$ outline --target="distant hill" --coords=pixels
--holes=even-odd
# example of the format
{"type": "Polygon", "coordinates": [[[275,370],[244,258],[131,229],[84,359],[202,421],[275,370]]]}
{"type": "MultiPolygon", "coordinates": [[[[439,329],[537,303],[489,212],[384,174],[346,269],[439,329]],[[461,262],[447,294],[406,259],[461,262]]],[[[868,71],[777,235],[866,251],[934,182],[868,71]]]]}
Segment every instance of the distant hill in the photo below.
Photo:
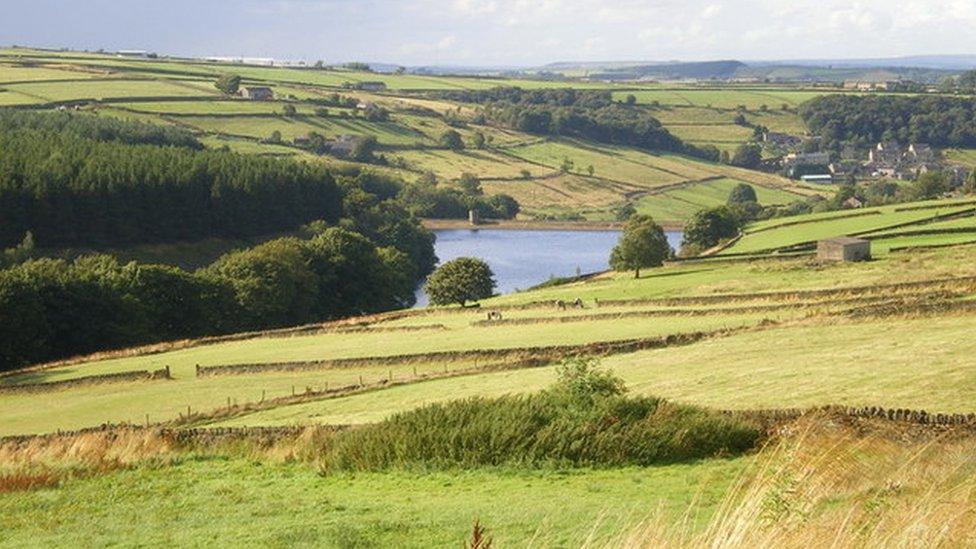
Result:
{"type": "Polygon", "coordinates": [[[738,71],[748,67],[745,63],[733,60],[724,60],[720,61],[690,62],[679,62],[650,65],[640,65],[607,70],[589,75],[592,78],[610,80],[632,80],[644,78],[650,78],[670,80],[689,79],[725,79],[735,77],[738,71]]]}

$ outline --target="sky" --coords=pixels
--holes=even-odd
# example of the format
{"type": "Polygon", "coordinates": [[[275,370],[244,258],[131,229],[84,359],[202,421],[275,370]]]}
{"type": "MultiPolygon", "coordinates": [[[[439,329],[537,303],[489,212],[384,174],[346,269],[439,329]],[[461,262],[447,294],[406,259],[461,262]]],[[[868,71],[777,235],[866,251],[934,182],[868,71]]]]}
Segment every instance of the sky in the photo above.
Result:
{"type": "Polygon", "coordinates": [[[23,45],[80,49],[143,49],[163,54],[189,56],[239,56],[299,60],[390,62],[404,65],[535,66],[557,61],[648,61],[728,59],[753,60],[872,58],[936,54],[976,54],[976,0],[152,0],[0,0],[0,45],[23,45]]]}

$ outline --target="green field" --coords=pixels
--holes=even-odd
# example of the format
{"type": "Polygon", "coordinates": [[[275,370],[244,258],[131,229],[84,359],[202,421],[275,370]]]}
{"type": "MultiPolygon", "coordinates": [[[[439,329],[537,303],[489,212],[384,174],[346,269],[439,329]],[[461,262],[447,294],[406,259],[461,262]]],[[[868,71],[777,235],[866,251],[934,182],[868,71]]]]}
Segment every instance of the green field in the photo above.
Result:
{"type": "MultiPolygon", "coordinates": [[[[243,77],[245,85],[267,85],[275,90],[275,101],[257,102],[221,97],[212,82],[231,67],[222,64],[181,59],[143,59],[94,54],[13,49],[0,52],[0,106],[12,107],[77,102],[85,109],[104,115],[153,123],[178,125],[199,134],[206,146],[227,147],[245,154],[288,155],[315,161],[335,161],[281,145],[259,143],[277,132],[288,142],[314,131],[331,138],[340,135],[375,136],[388,155],[389,167],[369,166],[409,180],[429,170],[447,184],[468,172],[484,180],[486,192],[511,194],[521,205],[522,217],[567,216],[598,220],[612,219],[614,209],[662,186],[697,182],[706,178],[726,177],[766,187],[779,187],[805,195],[817,193],[777,176],[684,158],[573,140],[547,140],[515,131],[474,124],[454,124],[469,148],[459,153],[442,148],[438,140],[444,132],[454,129],[445,115],[449,112],[471,117],[477,113],[473,105],[431,98],[424,92],[514,86],[529,88],[592,88],[616,90],[615,97],[633,91],[641,102],[662,101],[650,111],[678,136],[696,145],[711,144],[729,152],[752,136],[752,129],[734,124],[737,104],[749,105],[748,122],[801,135],[806,130],[794,111],[758,110],[759,99],[798,101],[817,92],[787,88],[668,88],[656,84],[618,85],[598,82],[517,80],[499,78],[382,74],[336,69],[312,69],[233,65],[233,71],[243,77]],[[388,122],[368,122],[356,109],[329,107],[327,116],[317,116],[315,100],[327,99],[336,93],[355,100],[376,103],[391,112],[388,122]],[[344,86],[366,81],[383,81],[389,88],[378,92],[357,91],[344,86]],[[487,137],[487,147],[479,151],[472,148],[475,132],[487,137]],[[280,116],[286,103],[298,110],[296,116],[280,116]],[[559,172],[565,158],[575,163],[566,175],[559,172]]],[[[658,213],[664,223],[679,224],[695,213],[682,194],[674,201],[669,196],[647,197],[642,207],[658,213]]],[[[691,201],[696,204],[715,204],[714,197],[700,196],[691,201]]],[[[710,186],[690,185],[688,189],[709,192],[710,186]]]]}
{"type": "Polygon", "coordinates": [[[0,496],[0,547],[29,545],[92,546],[135,540],[147,545],[198,545],[203,540],[223,545],[250,546],[310,545],[329,547],[395,546],[402,547],[459,546],[469,535],[475,518],[488,527],[498,546],[541,544],[552,546],[577,546],[589,539],[604,542],[659,510],[676,519],[692,506],[700,512],[698,521],[705,521],[721,500],[723,492],[748,461],[744,458],[642,469],[535,471],[484,470],[435,473],[410,472],[319,475],[306,466],[264,464],[248,460],[184,459],[164,471],[149,465],[88,480],[72,481],[60,489],[0,496]]]}
{"type": "Polygon", "coordinates": [[[905,225],[919,225],[911,228],[924,228],[927,222],[941,216],[971,212],[974,206],[971,200],[952,201],[932,202],[931,208],[917,209],[906,209],[906,205],[894,205],[850,211],[829,212],[820,214],[811,214],[756,223],[747,227],[742,238],[732,246],[720,253],[726,254],[762,252],[816,241],[821,239],[846,235],[868,235],[881,232],[905,225]]]}
{"type": "MultiPolygon", "coordinates": [[[[657,193],[643,196],[635,204],[638,213],[649,215],[659,220],[667,220],[686,219],[700,210],[725,204],[733,187],[741,182],[727,177],[698,183],[694,183],[657,193]]],[[[759,203],[765,205],[785,204],[802,198],[802,195],[784,190],[754,185],[759,203]]]]}
{"type": "Polygon", "coordinates": [[[949,289],[962,299],[974,291],[969,281],[949,286],[939,283],[903,291],[864,292],[853,290],[832,296],[806,298],[749,296],[754,292],[843,288],[976,274],[969,259],[970,247],[934,250],[861,264],[811,266],[805,259],[676,264],[635,279],[627,274],[495,298],[487,305],[539,304],[504,311],[506,323],[484,326],[482,311],[436,310],[378,322],[374,330],[257,337],[134,356],[106,358],[0,379],[0,385],[54,381],[108,373],[171,367],[174,380],[82,386],[59,391],[56,409],[32,406],[36,393],[0,393],[0,435],[77,428],[109,422],[174,420],[190,408],[195,414],[226,407],[228,403],[249,404],[326,388],[393,381],[398,385],[361,394],[274,407],[228,420],[230,425],[367,422],[435,400],[538,390],[552,381],[551,367],[486,373],[463,371],[498,363],[492,358],[420,358],[384,363],[382,357],[448,351],[524,349],[654,337],[742,327],[746,332],[690,345],[609,357],[606,361],[635,391],[720,407],[781,407],[793,402],[808,405],[833,403],[904,406],[961,412],[963,396],[976,388],[967,382],[964,357],[972,351],[963,332],[974,329],[968,315],[944,320],[848,319],[843,312],[858,305],[850,298],[873,301],[923,299],[927,292],[949,289]],[[195,366],[353,358],[366,359],[360,364],[337,368],[200,377],[193,375],[195,366]],[[729,295],[712,303],[608,303],[614,299],[656,299],[681,296],[710,296],[729,295]],[[583,298],[586,309],[554,310],[552,299],[573,300],[583,298]],[[874,377],[879,359],[890,365],[889,376],[874,377]],[[880,350],[903,344],[896,361],[880,350]],[[923,375],[913,368],[921,355],[930,367],[923,375]],[[880,336],[885,329],[905,336],[888,341],[880,336]],[[423,381],[424,374],[441,376],[455,373],[463,376],[423,381]],[[859,336],[887,347],[857,345],[859,336]],[[759,328],[772,320],[784,323],[780,328],[759,328]],[[725,363],[719,376],[713,366],[725,363]],[[740,359],[759,352],[753,360],[740,359]]]}

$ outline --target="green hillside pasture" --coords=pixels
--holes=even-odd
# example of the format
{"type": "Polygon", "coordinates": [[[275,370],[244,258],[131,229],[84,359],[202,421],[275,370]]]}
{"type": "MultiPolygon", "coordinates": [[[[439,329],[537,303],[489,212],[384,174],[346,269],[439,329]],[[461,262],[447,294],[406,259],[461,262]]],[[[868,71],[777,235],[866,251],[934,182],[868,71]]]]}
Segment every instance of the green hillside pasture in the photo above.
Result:
{"type": "Polygon", "coordinates": [[[677,125],[669,127],[669,131],[681,139],[694,144],[709,143],[741,144],[749,140],[753,134],[753,130],[747,127],[729,124],[730,125],[677,125]]]}
{"type": "MultiPolygon", "coordinates": [[[[195,365],[214,365],[271,362],[306,361],[340,358],[359,358],[435,352],[495,349],[499,350],[535,346],[573,345],[609,341],[654,337],[707,330],[715,330],[755,324],[766,318],[789,315],[788,311],[771,314],[737,314],[696,317],[687,316],[640,318],[621,323],[618,319],[604,319],[568,324],[540,324],[528,331],[524,326],[512,325],[492,327],[456,326],[452,329],[396,332],[378,331],[374,332],[326,333],[285,337],[266,337],[217,343],[168,352],[85,363],[43,371],[42,381],[55,381],[99,374],[171,367],[174,377],[193,377],[195,365]]],[[[0,378],[6,384],[38,380],[34,375],[26,378],[0,378]]],[[[425,324],[435,324],[451,320],[434,315],[427,317],[425,324]]],[[[444,312],[443,316],[452,317],[453,312],[444,312]]]]}
{"type": "Polygon", "coordinates": [[[976,149],[953,149],[944,151],[944,155],[947,160],[952,163],[961,165],[971,169],[976,168],[976,149]]]}
{"type": "MultiPolygon", "coordinates": [[[[230,115],[281,114],[283,107],[288,103],[277,101],[224,100],[226,101],[180,101],[158,102],[142,102],[125,105],[129,109],[140,112],[179,115],[230,115]]],[[[294,105],[299,115],[314,115],[314,107],[308,105],[294,105]]],[[[340,112],[353,113],[353,109],[344,109],[330,108],[330,114],[336,114],[340,112]]]]}
{"type": "MultiPolygon", "coordinates": [[[[466,150],[458,152],[441,149],[422,150],[397,152],[396,155],[403,158],[411,168],[420,171],[432,170],[440,179],[457,179],[465,172],[473,174],[482,179],[503,179],[518,178],[522,170],[535,171],[535,175],[543,175],[553,171],[545,171],[538,166],[507,155],[503,155],[491,150],[466,150]]],[[[528,182],[517,182],[523,184],[528,182]]]]}
{"type": "MultiPolygon", "coordinates": [[[[751,253],[771,250],[832,237],[877,231],[903,223],[921,222],[941,215],[960,213],[973,208],[973,205],[960,205],[947,202],[943,207],[931,209],[897,211],[900,206],[888,206],[862,210],[857,213],[867,214],[850,217],[826,216],[819,218],[808,218],[812,222],[793,225],[788,225],[760,231],[752,228],[734,245],[720,253],[751,253]]],[[[805,220],[805,216],[789,218],[795,222],[805,220]]]]}
{"type": "MultiPolygon", "coordinates": [[[[729,178],[723,178],[688,185],[641,197],[635,205],[639,213],[650,215],[659,221],[676,221],[686,220],[699,210],[726,204],[731,189],[742,182],[729,178]]],[[[784,204],[803,198],[802,196],[785,190],[754,185],[758,200],[763,205],[784,204]]]]}
{"type": "Polygon", "coordinates": [[[82,82],[44,82],[10,85],[5,87],[16,92],[50,102],[89,99],[97,100],[139,97],[174,97],[215,96],[219,92],[211,85],[207,86],[202,83],[164,80],[93,80],[82,82]]]}
{"type": "Polygon", "coordinates": [[[626,92],[614,92],[614,99],[622,100],[629,94],[635,95],[639,104],[650,104],[655,101],[666,106],[690,106],[732,109],[744,106],[749,110],[759,110],[762,105],[766,105],[770,110],[779,109],[784,104],[795,107],[808,100],[830,93],[844,93],[840,90],[807,90],[792,88],[730,88],[709,89],[699,88],[672,88],[626,92]]]}
{"type": "Polygon", "coordinates": [[[486,181],[482,183],[483,190],[488,194],[508,194],[516,199],[524,212],[530,215],[549,213],[577,214],[582,213],[588,219],[601,219],[608,216],[610,208],[623,202],[627,194],[639,191],[630,185],[570,174],[549,177],[545,167],[534,165],[529,169],[533,179],[527,180],[495,181],[486,181]]]}
{"type": "Polygon", "coordinates": [[[312,160],[321,158],[313,154],[289,146],[255,142],[250,140],[238,138],[230,138],[222,136],[205,136],[198,139],[209,148],[221,148],[226,146],[231,150],[243,154],[250,154],[276,156],[289,156],[300,157],[312,160]]]}
{"type": "Polygon", "coordinates": [[[976,265],[972,261],[973,247],[964,247],[927,250],[908,255],[894,255],[871,262],[816,264],[804,258],[779,258],[766,260],[714,262],[681,262],[659,269],[643,271],[640,279],[633,279],[633,273],[608,273],[584,282],[572,283],[528,292],[508,294],[486,302],[482,306],[523,304],[529,302],[562,300],[571,302],[578,297],[588,300],[635,299],[705,295],[844,288],[976,275],[976,265]]]}
{"type": "Polygon", "coordinates": [[[976,243],[976,231],[966,233],[957,233],[918,235],[872,239],[871,246],[872,255],[876,256],[907,249],[917,248],[951,246],[976,243]]]}
{"type": "MultiPolygon", "coordinates": [[[[976,393],[976,380],[967,359],[976,349],[976,343],[966,335],[976,328],[976,318],[968,315],[935,319],[888,319],[864,322],[830,322],[749,332],[681,347],[644,351],[605,358],[603,364],[623,379],[633,394],[660,396],[684,403],[700,404],[720,409],[749,409],[811,407],[831,404],[922,409],[932,412],[970,412],[976,393]],[[927,367],[918,369],[921,360],[927,367]]],[[[542,390],[554,380],[553,366],[430,381],[373,392],[276,408],[216,423],[221,426],[364,423],[378,421],[390,415],[426,404],[476,396],[491,397],[542,390]]]]}
{"type": "Polygon", "coordinates": [[[14,65],[0,64],[0,85],[12,82],[27,82],[51,80],[82,80],[96,78],[102,75],[91,72],[72,70],[64,70],[48,67],[29,67],[18,65],[14,65]]]}
{"type": "Polygon", "coordinates": [[[692,510],[693,524],[702,525],[714,513],[729,486],[753,462],[752,458],[720,459],[648,468],[590,469],[525,471],[501,469],[440,472],[337,473],[323,476],[306,464],[271,464],[253,460],[199,457],[179,461],[164,470],[153,464],[69,482],[55,490],[40,490],[0,495],[0,521],[5,545],[17,546],[198,545],[203,540],[219,546],[416,547],[462,547],[476,518],[486,527],[496,546],[578,547],[595,543],[604,545],[656,511],[669,521],[676,521],[692,510]]]}
{"type": "Polygon", "coordinates": [[[138,424],[145,423],[147,414],[151,422],[176,420],[190,408],[192,413],[207,412],[226,407],[229,403],[243,405],[292,395],[301,394],[309,387],[316,391],[358,385],[361,377],[364,384],[375,384],[392,376],[394,381],[414,378],[414,371],[419,375],[472,368],[475,364],[460,362],[454,363],[418,362],[414,365],[372,366],[329,369],[305,372],[272,372],[259,374],[194,378],[184,369],[174,369],[175,379],[167,381],[152,381],[81,386],[50,393],[0,393],[0,436],[78,429],[108,423],[132,422],[138,424]],[[50,398],[56,398],[57,406],[42,405],[50,398]]]}
{"type": "Polygon", "coordinates": [[[425,141],[424,137],[408,129],[391,122],[369,122],[359,119],[304,117],[200,117],[183,117],[182,122],[203,132],[264,139],[269,137],[274,131],[279,131],[284,139],[292,140],[297,137],[306,135],[310,132],[317,132],[329,137],[347,134],[352,135],[374,135],[382,145],[402,145],[417,144],[425,141]]]}
{"type": "Polygon", "coordinates": [[[574,162],[574,173],[587,173],[587,167],[593,165],[595,177],[605,178],[630,184],[638,188],[648,189],[676,183],[693,178],[698,174],[682,173],[655,166],[651,155],[634,152],[629,155],[613,150],[578,142],[549,141],[541,143],[518,147],[506,148],[505,152],[552,169],[559,169],[566,158],[574,162]]]}
{"type": "Polygon", "coordinates": [[[28,105],[42,103],[45,101],[38,98],[23,94],[8,88],[0,85],[0,107],[28,105]]]}

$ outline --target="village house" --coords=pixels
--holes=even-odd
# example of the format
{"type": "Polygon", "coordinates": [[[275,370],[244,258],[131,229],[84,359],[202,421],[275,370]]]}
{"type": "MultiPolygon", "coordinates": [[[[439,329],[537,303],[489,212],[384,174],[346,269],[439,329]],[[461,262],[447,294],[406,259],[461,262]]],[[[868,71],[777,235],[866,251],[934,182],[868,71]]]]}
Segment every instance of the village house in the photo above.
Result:
{"type": "Polygon", "coordinates": [[[811,153],[792,153],[785,156],[782,161],[782,164],[788,177],[796,177],[798,174],[798,168],[803,167],[823,167],[817,174],[829,176],[828,169],[830,162],[830,157],[829,153],[823,152],[815,152],[811,153]]]}
{"type": "Polygon", "coordinates": [[[243,98],[256,101],[271,100],[274,98],[274,94],[271,88],[259,86],[246,86],[241,89],[240,94],[243,98]]]}
{"type": "Polygon", "coordinates": [[[893,86],[894,82],[884,81],[868,81],[848,80],[850,81],[845,81],[843,86],[845,90],[868,91],[883,91],[887,90],[893,86]]]}
{"type": "Polygon", "coordinates": [[[783,133],[766,131],[763,135],[764,142],[772,146],[789,149],[793,149],[800,146],[803,140],[799,137],[783,133]]]}
{"type": "Polygon", "coordinates": [[[899,179],[910,179],[924,173],[942,170],[937,161],[937,155],[933,148],[927,144],[919,143],[913,143],[906,148],[894,141],[879,143],[868,151],[868,160],[862,165],[872,176],[899,179]]]}

